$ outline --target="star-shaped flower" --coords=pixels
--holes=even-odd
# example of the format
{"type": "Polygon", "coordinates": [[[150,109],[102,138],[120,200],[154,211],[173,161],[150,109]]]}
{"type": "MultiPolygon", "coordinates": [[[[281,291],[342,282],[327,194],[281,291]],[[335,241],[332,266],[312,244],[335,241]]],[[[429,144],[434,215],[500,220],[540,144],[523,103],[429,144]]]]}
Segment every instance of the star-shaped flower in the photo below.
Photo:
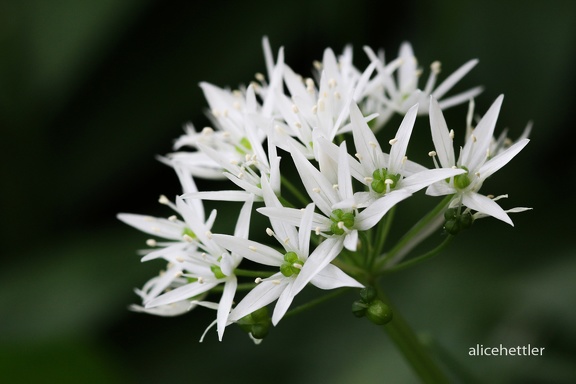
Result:
{"type": "MultiPolygon", "coordinates": [[[[463,205],[479,213],[474,217],[492,216],[513,226],[512,221],[505,211],[493,199],[483,195],[478,192],[485,180],[505,165],[514,157],[528,144],[529,140],[524,138],[494,156],[490,152],[490,147],[493,140],[493,134],[503,99],[502,94],[495,101],[473,130],[466,138],[465,144],[457,160],[453,148],[454,130],[449,131],[440,107],[435,99],[431,97],[430,106],[430,120],[432,136],[435,147],[434,155],[437,155],[440,165],[445,168],[452,167],[463,169],[466,173],[452,177],[446,181],[440,181],[432,185],[427,189],[426,193],[433,196],[455,194],[449,207],[457,207],[463,205]]],[[[516,208],[509,212],[519,212],[529,208],[516,208]]]]}

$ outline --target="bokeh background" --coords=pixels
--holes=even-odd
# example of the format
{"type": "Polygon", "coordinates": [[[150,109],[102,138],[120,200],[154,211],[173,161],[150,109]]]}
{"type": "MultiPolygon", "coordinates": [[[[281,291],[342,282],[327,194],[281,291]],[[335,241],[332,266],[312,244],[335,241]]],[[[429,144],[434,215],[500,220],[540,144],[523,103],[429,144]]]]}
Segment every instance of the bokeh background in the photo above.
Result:
{"type": "MultiPolygon", "coordinates": [[[[156,202],[160,193],[173,197],[180,192],[175,175],[154,156],[167,153],[187,120],[202,128],[206,103],[197,84],[201,81],[233,87],[250,82],[256,73],[265,71],[260,39],[267,34],[275,51],[284,45],[287,63],[300,73],[310,74],[312,60],[320,59],[325,46],[340,52],[345,44],[352,43],[359,68],[367,64],[361,46],[384,47],[388,57],[394,57],[402,40],[411,42],[426,74],[431,61],[442,60],[445,75],[473,57],[481,61],[459,86],[461,90],[481,83],[486,89],[475,103],[482,114],[501,92],[506,95],[497,130],[509,127],[511,137],[518,137],[529,120],[535,122],[530,145],[486,185],[496,194],[509,193],[505,206],[532,206],[535,210],[514,216],[515,228],[486,218],[458,238],[448,252],[433,261],[386,278],[383,286],[414,328],[428,337],[443,362],[472,382],[509,383],[572,383],[576,381],[576,248],[573,225],[576,162],[573,149],[576,51],[576,1],[438,1],[434,2],[318,1],[206,1],[177,3],[146,0],[51,1],[31,0],[0,2],[0,124],[1,168],[0,381],[7,383],[132,383],[186,382],[317,383],[418,382],[382,330],[352,316],[349,309],[355,295],[344,296],[298,317],[283,320],[261,346],[256,346],[237,328],[230,328],[221,344],[213,331],[201,345],[198,339],[215,314],[203,308],[178,318],[159,318],[126,310],[137,298],[134,292],[163,265],[140,262],[136,252],[148,237],[115,220],[116,212],[168,215],[156,202]],[[543,357],[468,357],[468,347],[501,344],[546,347],[543,357]]],[[[464,127],[465,105],[447,112],[448,124],[464,127]]],[[[419,122],[425,131],[426,117],[419,122]]]]}

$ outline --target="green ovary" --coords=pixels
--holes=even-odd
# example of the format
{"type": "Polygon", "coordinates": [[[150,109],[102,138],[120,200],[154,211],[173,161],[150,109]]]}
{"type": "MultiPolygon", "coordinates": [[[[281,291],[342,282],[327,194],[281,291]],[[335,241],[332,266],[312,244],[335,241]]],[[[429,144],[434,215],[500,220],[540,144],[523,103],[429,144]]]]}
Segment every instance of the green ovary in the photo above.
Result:
{"type": "Polygon", "coordinates": [[[345,232],[344,228],[341,228],[341,225],[338,223],[342,223],[345,228],[352,229],[355,221],[355,215],[351,212],[345,212],[340,209],[335,209],[332,213],[330,217],[332,223],[330,228],[331,232],[337,235],[343,235],[345,232]]]}
{"type": "Polygon", "coordinates": [[[372,175],[372,179],[371,186],[373,190],[377,193],[387,193],[387,187],[386,180],[391,180],[391,184],[389,181],[390,190],[394,189],[397,185],[397,184],[400,179],[401,175],[399,174],[395,174],[389,173],[387,169],[383,168],[374,171],[372,175]]]}
{"type": "Polygon", "coordinates": [[[298,255],[294,252],[289,252],[284,255],[284,263],[280,266],[280,270],[283,275],[287,277],[294,275],[298,275],[304,263],[303,261],[299,259],[298,255]]]}
{"type": "Polygon", "coordinates": [[[465,173],[454,176],[454,186],[458,189],[464,189],[470,185],[471,181],[468,175],[468,169],[465,166],[459,167],[467,172],[465,173]]]}

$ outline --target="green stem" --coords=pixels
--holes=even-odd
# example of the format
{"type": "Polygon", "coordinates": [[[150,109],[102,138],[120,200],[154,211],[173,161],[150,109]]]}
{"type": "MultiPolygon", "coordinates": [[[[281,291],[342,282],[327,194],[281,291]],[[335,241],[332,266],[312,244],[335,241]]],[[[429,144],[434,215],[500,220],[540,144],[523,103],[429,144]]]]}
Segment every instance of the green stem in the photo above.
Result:
{"type": "Polygon", "coordinates": [[[252,277],[258,278],[258,277],[262,278],[269,277],[275,274],[277,272],[269,271],[256,271],[239,269],[235,269],[233,273],[237,276],[252,277]]]}
{"type": "Polygon", "coordinates": [[[394,272],[410,267],[428,259],[436,255],[446,248],[455,237],[451,235],[447,235],[447,238],[440,244],[435,248],[417,257],[411,259],[400,264],[393,266],[389,268],[385,269],[385,272],[394,272]]]}
{"type": "MultiPolygon", "coordinates": [[[[439,216],[452,198],[452,195],[448,195],[432,210],[412,227],[398,242],[391,250],[379,258],[376,263],[376,269],[379,270],[388,262],[394,259],[396,255],[403,251],[405,247],[413,247],[425,238],[421,236],[426,234],[426,232],[430,230],[429,225],[434,223],[435,219],[437,220],[439,216]],[[418,242],[414,242],[414,238],[418,238],[418,242]]],[[[408,252],[403,252],[402,255],[404,255],[408,252]]],[[[395,262],[399,261],[397,258],[395,262]]]]}
{"type": "Polygon", "coordinates": [[[396,206],[393,206],[389,211],[384,217],[382,221],[378,225],[377,230],[375,250],[374,254],[373,254],[370,266],[372,266],[375,257],[383,252],[384,245],[393,222],[396,206]]]}
{"type": "Polygon", "coordinates": [[[318,298],[301,305],[287,312],[284,316],[285,317],[293,316],[312,308],[324,302],[339,296],[346,292],[352,288],[343,288],[341,289],[335,290],[329,293],[318,298]]]}
{"type": "Polygon", "coordinates": [[[384,302],[393,310],[393,319],[382,327],[396,345],[400,351],[422,381],[423,383],[438,384],[449,383],[449,380],[438,366],[436,362],[411,328],[401,315],[397,309],[393,307],[383,293],[378,287],[378,296],[384,302]]]}

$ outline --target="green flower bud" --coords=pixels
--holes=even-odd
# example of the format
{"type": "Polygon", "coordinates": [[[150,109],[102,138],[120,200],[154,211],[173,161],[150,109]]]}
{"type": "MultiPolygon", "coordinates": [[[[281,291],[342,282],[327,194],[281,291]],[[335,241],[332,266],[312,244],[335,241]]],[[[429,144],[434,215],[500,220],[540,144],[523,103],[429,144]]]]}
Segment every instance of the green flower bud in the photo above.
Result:
{"type": "Polygon", "coordinates": [[[380,299],[375,299],[368,307],[365,314],[368,319],[372,322],[378,325],[382,325],[386,324],[392,320],[393,314],[391,309],[384,303],[380,299]]]}
{"type": "Polygon", "coordinates": [[[244,317],[240,319],[236,322],[244,331],[251,334],[256,339],[262,339],[267,336],[272,323],[270,318],[268,309],[267,307],[263,307],[244,317]]]}
{"type": "Polygon", "coordinates": [[[372,287],[371,286],[361,289],[360,294],[360,295],[363,302],[369,304],[375,299],[376,299],[376,290],[372,287]]]}

